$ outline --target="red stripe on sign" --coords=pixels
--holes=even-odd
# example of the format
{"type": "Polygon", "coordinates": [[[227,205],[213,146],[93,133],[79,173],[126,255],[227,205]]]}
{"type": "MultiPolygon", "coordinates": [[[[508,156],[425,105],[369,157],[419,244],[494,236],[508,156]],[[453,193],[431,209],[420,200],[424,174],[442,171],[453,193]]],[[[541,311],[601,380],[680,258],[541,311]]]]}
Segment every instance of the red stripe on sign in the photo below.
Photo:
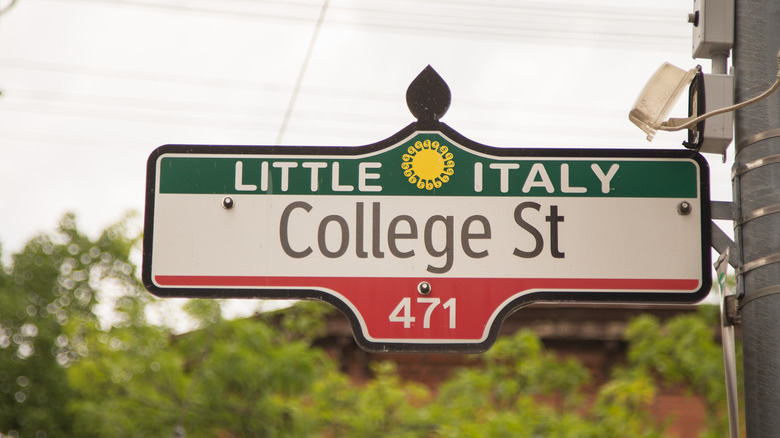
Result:
{"type": "Polygon", "coordinates": [[[351,287],[358,283],[361,287],[369,286],[386,285],[390,283],[430,281],[445,283],[467,283],[473,285],[499,284],[507,286],[513,286],[534,284],[534,288],[547,288],[591,291],[592,290],[622,290],[695,291],[700,283],[699,279],[559,279],[537,278],[438,278],[433,280],[425,278],[371,277],[282,277],[258,276],[204,276],[182,275],[156,275],[154,279],[159,286],[179,287],[183,286],[200,287],[267,287],[332,288],[327,285],[338,285],[351,287]]]}
{"type": "Polygon", "coordinates": [[[220,276],[188,276],[160,275],[153,278],[161,287],[256,288],[322,289],[336,292],[355,313],[363,327],[363,334],[368,340],[376,342],[423,342],[427,343],[468,342],[479,342],[486,337],[490,325],[499,310],[521,295],[536,291],[599,292],[603,291],[696,292],[701,284],[698,279],[566,279],[530,278],[511,279],[503,278],[416,278],[302,277],[220,276]],[[418,292],[418,285],[424,281],[430,283],[430,293],[425,295],[418,292]]]}

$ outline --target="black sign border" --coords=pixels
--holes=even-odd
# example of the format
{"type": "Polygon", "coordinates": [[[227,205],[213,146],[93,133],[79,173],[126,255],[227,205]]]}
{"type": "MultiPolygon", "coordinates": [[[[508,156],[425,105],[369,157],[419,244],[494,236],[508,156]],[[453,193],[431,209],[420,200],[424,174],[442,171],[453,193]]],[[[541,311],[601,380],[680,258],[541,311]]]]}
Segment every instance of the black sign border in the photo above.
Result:
{"type": "Polygon", "coordinates": [[[435,120],[414,122],[390,137],[376,143],[362,146],[235,146],[213,145],[164,145],[153,151],[147,162],[142,271],[142,281],[147,290],[158,297],[169,298],[173,297],[219,299],[229,298],[315,300],[327,302],[335,307],[348,318],[357,344],[368,352],[480,353],[488,350],[495,342],[505,319],[513,312],[532,303],[559,303],[564,302],[618,304],[644,303],[649,304],[693,304],[705,298],[712,288],[711,262],[709,165],[701,154],[688,150],[631,149],[562,149],[540,148],[499,148],[478,143],[463,136],[444,123],[435,120]],[[345,303],[327,292],[319,289],[258,289],[253,291],[246,289],[175,288],[160,288],[151,280],[152,244],[154,237],[154,207],[156,184],[156,161],[162,154],[185,153],[263,155],[336,155],[341,156],[360,155],[380,151],[395,145],[419,131],[437,131],[464,147],[476,152],[497,157],[582,158],[647,158],[692,159],[699,165],[702,243],[702,284],[699,290],[693,293],[655,292],[623,292],[542,291],[530,293],[517,298],[501,309],[494,320],[484,341],[476,343],[432,343],[374,342],[366,339],[357,317],[345,303]]]}

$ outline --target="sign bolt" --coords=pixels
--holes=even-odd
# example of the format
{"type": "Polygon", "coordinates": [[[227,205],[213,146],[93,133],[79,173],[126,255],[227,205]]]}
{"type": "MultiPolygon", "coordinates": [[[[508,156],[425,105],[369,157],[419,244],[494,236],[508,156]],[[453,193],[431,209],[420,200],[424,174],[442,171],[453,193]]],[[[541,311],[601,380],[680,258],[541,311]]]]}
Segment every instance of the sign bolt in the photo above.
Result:
{"type": "Polygon", "coordinates": [[[692,207],[690,203],[686,201],[683,201],[678,205],[677,210],[680,215],[689,215],[692,211],[692,207]]]}
{"type": "Polygon", "coordinates": [[[235,204],[234,200],[230,197],[226,197],[222,200],[221,204],[223,208],[228,209],[232,209],[235,205],[235,204]]]}
{"type": "Polygon", "coordinates": [[[422,295],[427,295],[431,293],[432,289],[431,284],[425,281],[423,281],[419,283],[417,287],[417,291],[422,295]]]}

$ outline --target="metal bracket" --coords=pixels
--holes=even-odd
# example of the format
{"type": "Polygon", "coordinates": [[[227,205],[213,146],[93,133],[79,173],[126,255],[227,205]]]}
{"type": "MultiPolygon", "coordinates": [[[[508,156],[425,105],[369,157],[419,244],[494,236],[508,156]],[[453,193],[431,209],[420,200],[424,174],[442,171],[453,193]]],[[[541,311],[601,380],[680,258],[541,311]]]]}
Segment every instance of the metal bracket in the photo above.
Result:
{"type": "Polygon", "coordinates": [[[730,264],[730,249],[728,248],[722,252],[717,260],[713,265],[716,270],[719,292],[718,296],[721,310],[721,320],[723,328],[734,326],[739,324],[741,319],[739,310],[744,303],[738,302],[737,297],[733,290],[727,286],[726,277],[728,268],[725,263],[730,264]]]}
{"type": "MultiPolygon", "coordinates": [[[[733,167],[731,175],[732,181],[737,177],[754,169],[768,165],[780,163],[780,154],[761,158],[744,164],[738,167],[733,167]]],[[[780,136],[780,129],[778,129],[779,136],[780,136]]]]}
{"type": "MultiPolygon", "coordinates": [[[[711,245],[718,253],[722,254],[727,249],[736,254],[737,250],[735,242],[715,223],[711,221],[710,227],[711,241],[711,245]]],[[[728,262],[733,268],[737,269],[737,261],[732,258],[730,258],[728,262]]]]}
{"type": "Polygon", "coordinates": [[[736,216],[735,211],[735,203],[728,201],[710,201],[711,213],[711,218],[715,220],[734,220],[736,216]]]}
{"type": "Polygon", "coordinates": [[[780,286],[770,286],[758,290],[752,293],[749,298],[743,298],[739,300],[738,305],[738,309],[741,309],[749,302],[762,297],[775,294],[780,294],[780,286]]]}
{"type": "Polygon", "coordinates": [[[771,255],[754,260],[746,263],[741,266],[736,268],[735,275],[740,276],[747,272],[767,265],[780,263],[780,253],[776,253],[771,255]]]}
{"type": "Polygon", "coordinates": [[[772,138],[780,136],[780,128],[773,129],[756,134],[745,139],[738,144],[737,143],[736,152],[738,153],[747,147],[755,143],[762,141],[766,139],[772,138]]]}
{"type": "MultiPolygon", "coordinates": [[[[728,247],[731,254],[737,254],[737,250],[735,242],[713,221],[710,225],[711,245],[718,253],[723,254],[728,247]]],[[[731,220],[733,221],[735,217],[734,203],[726,201],[711,201],[711,216],[713,220],[731,220]]],[[[729,258],[728,262],[732,267],[737,268],[737,261],[733,258],[729,258]]]]}
{"type": "Polygon", "coordinates": [[[736,297],[736,295],[728,295],[724,297],[724,306],[726,321],[729,326],[736,326],[741,324],[741,314],[739,310],[741,306],[736,297]]]}

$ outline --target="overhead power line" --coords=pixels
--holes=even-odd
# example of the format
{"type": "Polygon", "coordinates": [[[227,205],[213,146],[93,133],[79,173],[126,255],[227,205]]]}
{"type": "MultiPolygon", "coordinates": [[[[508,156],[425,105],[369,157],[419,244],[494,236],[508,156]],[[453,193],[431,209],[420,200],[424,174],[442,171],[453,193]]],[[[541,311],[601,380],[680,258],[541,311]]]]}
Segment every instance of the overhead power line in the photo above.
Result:
{"type": "Polygon", "coordinates": [[[10,2],[4,6],[0,6],[0,16],[2,15],[11,9],[17,2],[17,0],[10,0],[10,2]]]}
{"type": "MultiPolygon", "coordinates": [[[[410,2],[406,0],[372,3],[361,2],[356,6],[329,5],[329,25],[343,27],[361,27],[373,32],[381,31],[394,33],[435,35],[464,39],[492,39],[506,41],[532,41],[536,43],[558,44],[564,41],[579,45],[598,45],[608,47],[631,47],[635,49],[656,49],[658,45],[689,38],[685,21],[674,12],[662,10],[648,12],[647,8],[627,7],[589,7],[557,3],[525,2],[501,3],[497,2],[453,1],[431,0],[410,2]]],[[[257,3],[243,2],[240,8],[225,7],[227,3],[208,1],[177,3],[142,0],[68,0],[72,2],[98,3],[120,7],[132,7],[211,15],[244,20],[259,20],[270,22],[310,24],[317,4],[301,3],[284,4],[277,1],[257,3]]]]}
{"type": "MultiPolygon", "coordinates": [[[[252,80],[229,78],[220,78],[182,74],[178,74],[78,65],[46,61],[11,58],[0,58],[0,68],[15,69],[47,73],[57,75],[61,74],[116,79],[124,79],[138,81],[244,91],[250,91],[277,95],[290,92],[291,87],[286,84],[261,80],[252,80]]],[[[316,95],[329,97],[352,98],[375,101],[398,101],[398,94],[379,90],[367,90],[330,86],[307,86],[306,95],[316,95]]]]}
{"type": "MultiPolygon", "coordinates": [[[[198,127],[222,127],[237,131],[264,132],[267,137],[278,125],[282,108],[251,108],[251,111],[240,112],[241,106],[218,104],[198,104],[140,99],[133,99],[66,93],[12,89],[1,107],[0,112],[11,114],[29,113],[41,116],[47,115],[59,117],[95,119],[118,122],[198,127]]],[[[361,138],[372,138],[379,134],[399,127],[390,125],[389,119],[398,121],[399,116],[387,117],[376,111],[370,112],[329,110],[325,112],[311,108],[296,110],[296,117],[309,133],[314,130],[325,135],[361,138]]],[[[528,123],[503,123],[497,115],[510,115],[505,106],[497,102],[485,101],[468,102],[470,108],[479,109],[480,117],[469,122],[483,129],[497,132],[512,133],[517,138],[524,138],[528,133],[528,123]]],[[[582,124],[577,130],[590,126],[601,126],[599,119],[618,117],[624,115],[618,111],[593,108],[560,107],[552,104],[547,106],[536,104],[531,112],[543,120],[549,120],[551,129],[562,114],[577,115],[582,124]]],[[[609,130],[601,130],[602,136],[610,134],[609,130]]],[[[518,116],[516,120],[525,120],[525,116],[518,116]]],[[[510,114],[519,114],[516,108],[510,114]]],[[[407,114],[408,122],[412,121],[411,116],[407,114]]],[[[535,128],[539,128],[538,122],[534,122],[535,128]]],[[[527,110],[519,110],[520,115],[527,110]]],[[[347,105],[351,109],[357,106],[347,105]]],[[[266,143],[258,139],[258,143],[266,143]]]]}
{"type": "MultiPolygon", "coordinates": [[[[688,35],[680,35],[679,29],[687,29],[687,24],[676,25],[676,13],[628,6],[613,8],[521,1],[516,2],[453,0],[396,0],[389,2],[362,1],[346,5],[335,0],[323,4],[301,1],[289,2],[277,0],[258,2],[247,0],[57,0],[61,2],[101,4],[107,7],[131,7],[151,9],[177,14],[190,13],[234,19],[311,25],[320,7],[320,18],[295,85],[257,80],[224,78],[55,63],[46,61],[0,58],[0,67],[43,72],[160,83],[277,94],[292,93],[276,142],[281,142],[299,93],[342,101],[349,99],[382,103],[399,101],[398,93],[322,86],[301,86],[326,7],[328,12],[328,25],[366,28],[365,32],[383,31],[404,34],[423,34],[446,38],[475,39],[487,38],[507,42],[527,41],[608,46],[654,47],[660,43],[689,39],[688,35]],[[673,32],[658,32],[658,26],[668,26],[673,32]]],[[[55,92],[42,90],[17,90],[11,87],[6,94],[7,105],[0,107],[0,111],[39,113],[67,117],[81,117],[133,122],[193,126],[222,126],[240,130],[267,132],[278,126],[283,109],[278,102],[261,107],[252,103],[245,105],[230,103],[204,103],[55,92]]],[[[350,126],[387,126],[381,115],[353,111],[325,112],[295,108],[295,116],[306,122],[306,126],[315,125],[350,136],[350,126]]],[[[479,115],[475,123],[507,132],[521,133],[516,124],[508,127],[489,116],[479,115]]],[[[499,102],[471,101],[469,107],[487,109],[483,114],[504,114],[505,105],[499,102]]],[[[581,112],[570,107],[545,109],[535,105],[534,114],[581,112]]],[[[582,112],[585,118],[612,117],[591,109],[582,112]]],[[[358,103],[348,108],[361,108],[358,103]]]]}
{"type": "Polygon", "coordinates": [[[286,84],[261,81],[244,80],[232,78],[218,78],[179,74],[175,74],[94,66],[85,66],[47,61],[13,58],[0,58],[0,67],[15,68],[47,72],[72,74],[156,82],[164,82],[187,85],[261,91],[266,92],[283,92],[290,89],[286,84]]]}
{"type": "Polygon", "coordinates": [[[280,144],[284,137],[285,132],[293,111],[297,97],[300,91],[301,86],[307,70],[308,65],[328,8],[329,0],[324,0],[320,14],[318,19],[309,45],[306,53],[287,108],[275,142],[276,146],[280,144]]]}

